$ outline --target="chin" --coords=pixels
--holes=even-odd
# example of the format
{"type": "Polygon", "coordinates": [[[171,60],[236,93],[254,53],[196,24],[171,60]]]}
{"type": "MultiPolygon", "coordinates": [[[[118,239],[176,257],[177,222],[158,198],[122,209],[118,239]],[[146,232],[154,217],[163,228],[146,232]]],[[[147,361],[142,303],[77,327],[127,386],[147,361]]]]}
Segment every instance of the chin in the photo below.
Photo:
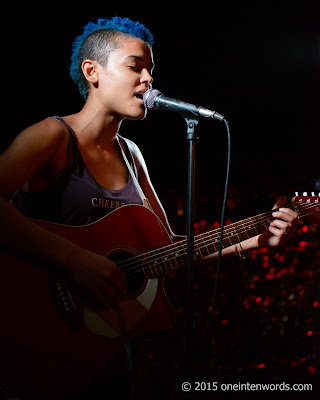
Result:
{"type": "Polygon", "coordinates": [[[141,110],[140,113],[128,115],[127,118],[133,120],[142,120],[146,117],[147,113],[147,109],[143,109],[145,110],[141,110]]]}

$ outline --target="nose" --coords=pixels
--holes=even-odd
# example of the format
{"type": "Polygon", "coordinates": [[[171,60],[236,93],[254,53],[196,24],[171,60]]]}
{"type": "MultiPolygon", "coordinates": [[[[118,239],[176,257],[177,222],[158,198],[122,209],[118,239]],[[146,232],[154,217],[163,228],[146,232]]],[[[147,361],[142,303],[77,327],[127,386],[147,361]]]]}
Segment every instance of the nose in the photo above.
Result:
{"type": "Polygon", "coordinates": [[[146,68],[144,68],[142,72],[141,79],[141,83],[147,83],[149,85],[151,84],[153,80],[152,76],[146,68]]]}

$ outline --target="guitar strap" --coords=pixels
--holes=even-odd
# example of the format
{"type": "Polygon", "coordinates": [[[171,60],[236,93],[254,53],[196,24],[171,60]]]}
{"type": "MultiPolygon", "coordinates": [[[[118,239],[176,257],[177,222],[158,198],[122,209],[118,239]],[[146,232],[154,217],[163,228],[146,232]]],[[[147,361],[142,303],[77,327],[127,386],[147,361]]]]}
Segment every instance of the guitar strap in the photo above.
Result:
{"type": "Polygon", "coordinates": [[[138,192],[140,196],[143,203],[143,206],[147,208],[152,211],[153,211],[151,206],[142,189],[136,177],[128,160],[126,156],[121,143],[117,134],[116,138],[122,153],[123,158],[125,162],[131,176],[138,192]]]}

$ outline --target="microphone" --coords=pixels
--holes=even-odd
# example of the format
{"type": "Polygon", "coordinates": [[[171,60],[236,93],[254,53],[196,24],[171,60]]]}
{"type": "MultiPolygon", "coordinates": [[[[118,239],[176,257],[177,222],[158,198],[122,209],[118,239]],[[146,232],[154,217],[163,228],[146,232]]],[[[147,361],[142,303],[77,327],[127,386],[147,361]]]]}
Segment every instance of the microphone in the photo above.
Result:
{"type": "Polygon", "coordinates": [[[204,117],[217,119],[221,121],[225,119],[225,117],[217,112],[206,109],[202,107],[187,103],[168,97],[164,96],[161,92],[155,89],[150,89],[145,92],[143,96],[144,104],[147,109],[163,109],[167,110],[176,111],[184,115],[189,114],[187,113],[197,115],[204,117]]]}

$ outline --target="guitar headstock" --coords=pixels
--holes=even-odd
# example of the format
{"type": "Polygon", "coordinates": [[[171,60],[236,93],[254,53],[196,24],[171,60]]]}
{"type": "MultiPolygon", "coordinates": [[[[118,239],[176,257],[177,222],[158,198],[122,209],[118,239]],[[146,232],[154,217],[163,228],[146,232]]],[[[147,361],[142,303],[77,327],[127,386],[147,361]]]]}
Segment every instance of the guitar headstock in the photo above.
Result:
{"type": "Polygon", "coordinates": [[[292,204],[295,210],[298,214],[300,219],[306,222],[309,222],[316,225],[320,225],[320,192],[317,197],[313,191],[309,197],[305,191],[302,196],[299,196],[298,192],[296,192],[296,196],[292,200],[292,204]]]}

